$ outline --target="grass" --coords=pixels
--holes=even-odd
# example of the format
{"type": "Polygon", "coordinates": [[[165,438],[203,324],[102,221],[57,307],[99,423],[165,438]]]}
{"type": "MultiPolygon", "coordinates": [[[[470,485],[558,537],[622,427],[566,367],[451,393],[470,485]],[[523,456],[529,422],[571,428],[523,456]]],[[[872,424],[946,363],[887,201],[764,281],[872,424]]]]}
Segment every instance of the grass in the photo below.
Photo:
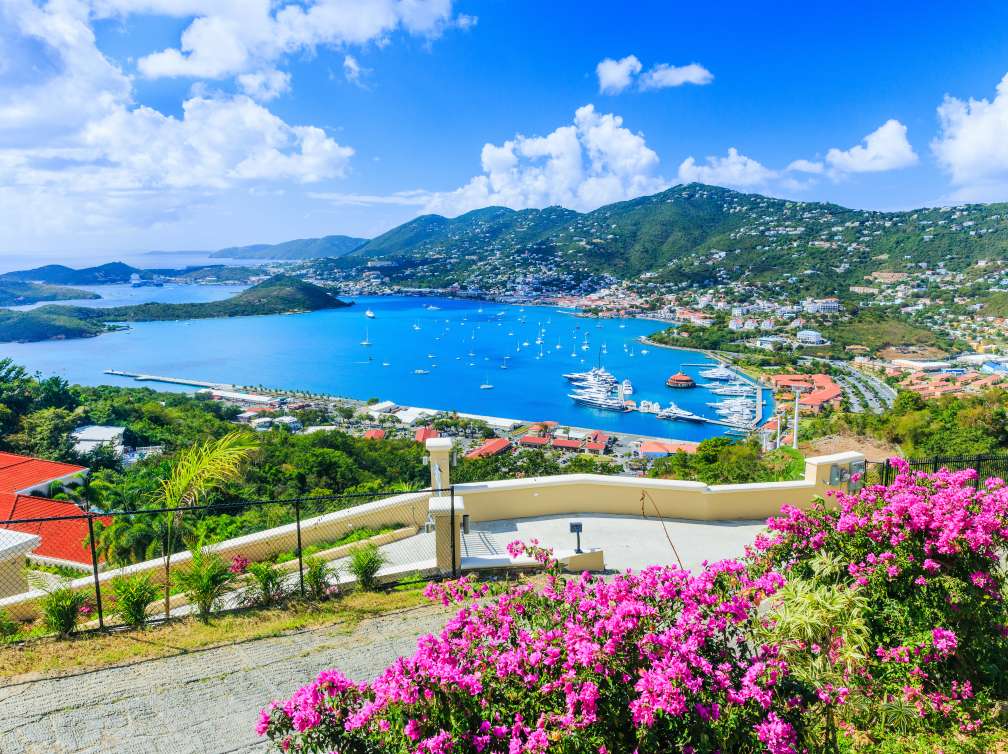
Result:
{"type": "Polygon", "coordinates": [[[428,603],[421,595],[421,584],[380,592],[355,592],[333,601],[321,603],[294,602],[270,610],[247,610],[214,615],[209,624],[202,624],[194,618],[177,620],[140,631],[119,631],[87,634],[64,640],[44,639],[3,647],[0,651],[0,678],[10,679],[27,674],[50,675],[91,670],[143,660],[172,656],[223,645],[271,637],[304,629],[334,625],[347,632],[352,631],[361,621],[387,613],[411,608],[428,603]]]}

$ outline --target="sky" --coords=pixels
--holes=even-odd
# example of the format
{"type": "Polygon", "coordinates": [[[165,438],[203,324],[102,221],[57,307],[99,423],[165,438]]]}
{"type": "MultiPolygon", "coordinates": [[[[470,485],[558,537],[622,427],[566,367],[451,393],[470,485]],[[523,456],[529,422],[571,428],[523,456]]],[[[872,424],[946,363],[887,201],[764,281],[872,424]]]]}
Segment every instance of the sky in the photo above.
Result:
{"type": "Polygon", "coordinates": [[[899,209],[977,201],[1008,201],[1008,2],[823,3],[707,3],[481,0],[0,0],[0,254],[60,254],[76,260],[97,252],[208,249],[334,234],[371,237],[422,213],[453,215],[491,204],[522,208],[557,204],[583,211],[693,180],[793,199],[830,201],[858,208],[899,209]]]}

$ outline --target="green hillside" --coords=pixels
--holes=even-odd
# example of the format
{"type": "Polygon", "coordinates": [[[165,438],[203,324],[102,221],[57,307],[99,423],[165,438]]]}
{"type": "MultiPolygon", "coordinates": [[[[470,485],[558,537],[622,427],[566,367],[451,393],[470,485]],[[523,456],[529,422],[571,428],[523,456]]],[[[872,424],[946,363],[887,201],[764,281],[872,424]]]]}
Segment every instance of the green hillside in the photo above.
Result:
{"type": "Polygon", "coordinates": [[[93,292],[65,287],[43,284],[0,279],[0,306],[18,306],[47,301],[91,299],[99,299],[99,295],[93,292]]]}
{"type": "Polygon", "coordinates": [[[29,312],[0,311],[0,341],[44,340],[59,337],[84,337],[106,331],[110,323],[215,318],[302,312],[350,306],[319,286],[294,278],[282,275],[273,277],[230,298],[216,302],[171,304],[148,303],[131,306],[106,308],[54,305],[43,306],[29,312]]]}
{"type": "Polygon", "coordinates": [[[287,260],[331,257],[338,258],[351,253],[366,243],[368,239],[339,235],[331,235],[320,238],[297,239],[276,244],[261,244],[239,247],[229,247],[213,253],[210,257],[221,258],[277,260],[287,260]]]}
{"type": "Polygon", "coordinates": [[[113,262],[98,266],[79,269],[74,269],[64,265],[47,265],[29,270],[10,272],[0,275],[0,280],[8,280],[63,285],[93,285],[129,282],[132,274],[145,272],[120,262],[113,262]]]}
{"type": "Polygon", "coordinates": [[[855,210],[825,203],[790,201],[700,184],[679,185],[657,194],[605,206],[584,214],[557,207],[516,211],[500,207],[484,208],[450,219],[436,215],[422,215],[362,245],[347,259],[381,257],[399,261],[398,279],[435,284],[451,281],[487,289],[508,284],[529,274],[634,278],[648,272],[660,283],[678,283],[696,287],[733,280],[768,283],[806,295],[834,293],[861,282],[870,272],[903,270],[911,265],[943,266],[950,270],[964,270],[981,260],[1008,257],[1008,204],[974,205],[895,212],[855,210]]]}

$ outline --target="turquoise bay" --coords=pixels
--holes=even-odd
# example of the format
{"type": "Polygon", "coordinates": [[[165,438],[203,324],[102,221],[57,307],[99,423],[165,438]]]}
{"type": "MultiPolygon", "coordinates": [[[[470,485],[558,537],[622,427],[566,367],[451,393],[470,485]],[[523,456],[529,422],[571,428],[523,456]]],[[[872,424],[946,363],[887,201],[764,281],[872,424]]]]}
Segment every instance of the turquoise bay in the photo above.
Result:
{"type": "MultiPolygon", "coordinates": [[[[695,441],[723,433],[719,426],[667,420],[635,412],[620,414],[577,406],[568,398],[569,384],[561,375],[601,363],[620,379],[629,378],[634,386],[633,400],[673,401],[696,414],[716,416],[707,403],[719,400],[706,389],[672,390],[664,386],[668,376],[681,369],[696,378],[705,358],[696,353],[641,345],[638,339],[661,327],[648,320],[599,320],[576,317],[573,313],[549,307],[522,307],[466,300],[411,297],[361,297],[350,308],[294,315],[132,324],[131,329],[89,339],[1,345],[0,351],[34,372],[59,375],[79,384],[119,384],[178,390],[177,386],[141,383],[104,374],[106,368],[219,382],[305,390],[361,399],[376,397],[407,405],[527,420],[555,420],[560,424],[695,441]]],[[[107,301],[133,300],[176,301],[225,297],[235,290],[203,286],[123,290],[124,286],[94,287],[107,301]]]]}

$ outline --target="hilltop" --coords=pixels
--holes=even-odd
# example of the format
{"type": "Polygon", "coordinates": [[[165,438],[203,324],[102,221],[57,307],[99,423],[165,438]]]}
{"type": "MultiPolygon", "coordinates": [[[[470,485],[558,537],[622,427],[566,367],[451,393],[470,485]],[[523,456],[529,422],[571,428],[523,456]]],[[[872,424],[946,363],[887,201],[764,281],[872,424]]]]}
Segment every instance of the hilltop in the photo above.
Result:
{"type": "Polygon", "coordinates": [[[148,303],[131,306],[105,308],[57,305],[48,305],[26,312],[0,310],[0,342],[45,340],[49,339],[85,337],[99,334],[113,328],[111,323],[216,318],[303,312],[351,306],[321,287],[289,276],[278,275],[222,301],[178,304],[148,303]]]}
{"type": "Polygon", "coordinates": [[[230,247],[214,252],[210,256],[216,258],[284,260],[306,259],[328,257],[338,258],[351,253],[366,243],[367,239],[341,235],[330,235],[320,238],[297,239],[276,244],[260,244],[238,247],[230,247]]]}

